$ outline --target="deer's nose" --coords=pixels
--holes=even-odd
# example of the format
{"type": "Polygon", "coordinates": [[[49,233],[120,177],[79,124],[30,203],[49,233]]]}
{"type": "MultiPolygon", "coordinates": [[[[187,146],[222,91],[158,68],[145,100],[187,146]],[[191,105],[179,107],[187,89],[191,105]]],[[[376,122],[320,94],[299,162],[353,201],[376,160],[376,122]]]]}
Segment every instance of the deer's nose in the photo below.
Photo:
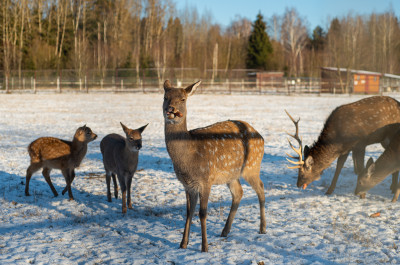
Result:
{"type": "Polygon", "coordinates": [[[175,107],[173,106],[169,106],[168,108],[168,112],[173,112],[171,113],[175,112],[175,107]]]}

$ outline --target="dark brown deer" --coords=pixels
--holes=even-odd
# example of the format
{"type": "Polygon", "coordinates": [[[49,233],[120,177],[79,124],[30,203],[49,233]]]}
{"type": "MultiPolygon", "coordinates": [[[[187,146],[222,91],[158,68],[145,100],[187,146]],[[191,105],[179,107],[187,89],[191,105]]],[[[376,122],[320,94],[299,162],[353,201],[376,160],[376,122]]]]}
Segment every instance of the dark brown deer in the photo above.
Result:
{"type": "Polygon", "coordinates": [[[383,153],[377,160],[375,164],[372,158],[369,159],[365,168],[358,177],[357,185],[355,190],[355,194],[364,197],[366,192],[381,182],[390,174],[394,175],[392,179],[392,186],[392,190],[394,194],[392,202],[396,202],[400,193],[400,185],[394,182],[393,180],[395,176],[398,176],[398,172],[400,169],[400,131],[398,131],[394,137],[383,153]]]}
{"type": "Polygon", "coordinates": [[[55,197],[57,197],[58,193],[54,187],[50,178],[50,173],[52,169],[57,169],[61,170],[67,184],[62,193],[64,195],[68,189],[69,200],[74,200],[71,189],[71,185],[75,176],[75,168],[79,167],[87,151],[87,144],[97,138],[97,135],[93,133],[91,129],[85,125],[77,129],[74,135],[72,142],[51,137],[42,137],[35,140],[29,145],[28,150],[31,160],[30,166],[28,167],[26,177],[25,195],[29,197],[29,184],[32,174],[42,168],[43,168],[42,174],[50,187],[55,197]]]}
{"type": "Polygon", "coordinates": [[[142,146],[142,139],[141,135],[147,125],[134,130],[128,128],[124,124],[120,123],[127,138],[117,134],[110,134],[104,137],[100,143],[100,147],[103,158],[103,162],[106,173],[107,193],[108,202],[111,202],[110,180],[112,176],[114,187],[114,192],[115,198],[118,198],[118,187],[116,181],[116,173],[121,188],[122,196],[122,213],[127,213],[127,204],[129,209],[132,209],[131,194],[131,185],[133,176],[137,169],[139,152],[142,146]]]}
{"type": "Polygon", "coordinates": [[[352,151],[355,164],[355,171],[358,175],[363,168],[364,163],[365,147],[371,144],[384,142],[391,138],[399,127],[400,117],[400,103],[393,98],[382,96],[376,96],[367,98],[348,104],[337,107],[329,116],[317,141],[311,147],[305,146],[303,152],[302,147],[302,143],[298,135],[298,121],[296,121],[288,114],[290,118],[294,123],[296,128],[296,133],[292,136],[299,142],[299,148],[297,149],[290,145],[299,156],[295,157],[298,161],[288,160],[296,165],[291,168],[299,168],[297,186],[304,189],[312,182],[319,179],[323,171],[338,157],[337,165],[331,185],[326,193],[331,194],[334,190],[341,170],[347,158],[350,151],[352,151]]]}
{"type": "Polygon", "coordinates": [[[216,123],[206,127],[187,131],[187,116],[186,99],[193,94],[200,83],[200,80],[184,89],[173,88],[168,80],[164,82],[164,92],[163,112],[165,123],[165,139],[168,152],[171,158],[177,178],[183,185],[185,189],[187,202],[187,217],[183,236],[180,247],[186,249],[188,242],[191,222],[199,196],[200,198],[200,216],[202,236],[202,251],[207,253],[208,249],[206,224],[208,200],[212,185],[227,184],[232,194],[232,202],[231,209],[221,236],[226,237],[230,231],[232,223],[242,197],[243,191],[239,179],[241,175],[248,182],[257,193],[260,207],[260,233],[266,233],[264,185],[259,176],[261,163],[264,152],[264,141],[261,135],[247,123],[242,121],[227,121],[216,123]]]}

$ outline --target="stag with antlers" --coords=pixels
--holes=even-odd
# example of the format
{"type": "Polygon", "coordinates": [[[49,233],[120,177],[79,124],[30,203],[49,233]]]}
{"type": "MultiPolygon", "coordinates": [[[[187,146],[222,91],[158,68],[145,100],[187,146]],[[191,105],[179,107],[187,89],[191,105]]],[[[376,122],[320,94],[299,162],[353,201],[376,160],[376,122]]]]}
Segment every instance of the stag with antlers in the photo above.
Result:
{"type": "Polygon", "coordinates": [[[365,150],[366,146],[375,143],[383,143],[391,139],[400,126],[400,103],[392,98],[384,96],[374,96],[337,107],[329,116],[318,139],[311,147],[305,146],[303,151],[302,142],[298,134],[299,130],[298,125],[300,119],[296,120],[286,112],[296,127],[296,133],[292,136],[299,144],[299,148],[295,148],[289,141],[290,146],[298,155],[298,157],[289,156],[299,161],[287,160],[295,165],[288,168],[299,169],[297,186],[304,189],[312,182],[319,179],[323,171],[337,158],[337,164],[334,176],[331,184],[326,194],[331,194],[334,190],[341,170],[351,150],[353,154],[355,172],[360,173],[363,169],[365,150]]]}

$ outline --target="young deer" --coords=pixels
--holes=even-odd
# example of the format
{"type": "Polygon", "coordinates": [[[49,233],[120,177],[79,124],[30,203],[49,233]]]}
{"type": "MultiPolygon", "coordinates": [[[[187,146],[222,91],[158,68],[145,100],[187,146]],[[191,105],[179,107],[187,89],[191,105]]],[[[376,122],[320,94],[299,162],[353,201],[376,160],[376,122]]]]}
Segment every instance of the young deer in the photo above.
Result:
{"type": "Polygon", "coordinates": [[[296,121],[287,113],[296,126],[296,134],[291,136],[295,138],[299,144],[299,149],[295,149],[289,141],[291,146],[299,156],[294,158],[299,161],[289,161],[296,165],[288,168],[299,168],[297,186],[305,188],[312,182],[319,179],[323,171],[337,158],[337,167],[331,185],[326,193],[331,194],[334,190],[341,170],[347,158],[350,151],[352,151],[355,165],[355,171],[358,175],[363,168],[365,151],[365,146],[375,143],[382,143],[390,139],[399,127],[400,117],[400,103],[393,98],[382,96],[376,96],[367,98],[348,104],[337,107],[329,116],[318,139],[311,148],[305,146],[303,154],[302,143],[298,135],[298,123],[300,119],[296,121]]]}
{"type": "Polygon", "coordinates": [[[132,209],[131,194],[131,185],[133,176],[137,168],[139,152],[142,146],[142,139],[141,135],[148,124],[144,126],[134,130],[128,128],[124,124],[120,123],[127,137],[125,138],[117,134],[109,134],[103,138],[100,144],[101,151],[103,158],[103,162],[106,173],[107,193],[108,202],[111,202],[110,180],[112,176],[114,187],[114,192],[115,198],[118,198],[118,187],[116,181],[116,173],[122,192],[122,213],[127,213],[127,203],[129,209],[132,209]]]}
{"type": "MultiPolygon", "coordinates": [[[[355,194],[364,197],[366,192],[381,182],[390,174],[397,176],[400,169],[400,131],[397,131],[397,133],[381,156],[377,160],[375,163],[371,157],[368,161],[366,167],[358,177],[357,185],[355,190],[355,194]]],[[[396,202],[400,193],[400,184],[396,183],[393,183],[393,176],[392,181],[392,190],[394,194],[392,202],[396,202]]]]}
{"type": "Polygon", "coordinates": [[[55,197],[57,197],[58,193],[54,187],[50,178],[50,173],[52,169],[57,169],[61,170],[67,184],[62,193],[64,195],[68,189],[69,200],[74,200],[71,189],[71,185],[74,179],[75,175],[74,169],[78,167],[86,154],[87,150],[87,144],[97,138],[97,135],[92,132],[92,130],[85,125],[77,129],[72,142],[51,137],[41,137],[31,143],[28,148],[28,152],[30,156],[31,162],[27,170],[26,178],[25,195],[29,197],[29,184],[32,174],[42,168],[43,168],[42,174],[50,187],[55,197]]]}
{"type": "Polygon", "coordinates": [[[184,89],[173,88],[168,80],[164,82],[164,93],[163,112],[165,123],[165,140],[168,152],[171,158],[177,178],[183,185],[185,189],[187,202],[187,215],[183,238],[180,244],[181,249],[187,247],[191,222],[199,196],[200,198],[200,216],[202,236],[202,252],[208,252],[206,224],[208,200],[212,185],[227,184],[232,194],[232,202],[231,209],[221,236],[226,237],[230,231],[232,223],[242,197],[243,191],[239,179],[241,175],[248,182],[257,193],[260,207],[260,233],[266,233],[264,185],[259,176],[261,163],[264,152],[264,141],[261,135],[247,123],[242,121],[227,121],[216,123],[207,127],[187,131],[187,118],[186,101],[188,97],[192,95],[200,84],[200,80],[184,89]]]}

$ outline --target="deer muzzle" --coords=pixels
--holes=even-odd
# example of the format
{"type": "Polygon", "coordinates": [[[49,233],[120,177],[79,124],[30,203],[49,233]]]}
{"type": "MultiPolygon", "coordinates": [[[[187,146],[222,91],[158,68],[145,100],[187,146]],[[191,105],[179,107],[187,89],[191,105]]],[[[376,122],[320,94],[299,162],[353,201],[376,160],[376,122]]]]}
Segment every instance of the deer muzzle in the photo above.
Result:
{"type": "Polygon", "coordinates": [[[174,107],[170,106],[166,112],[166,115],[168,119],[174,119],[176,117],[183,117],[183,115],[180,111],[175,109],[174,107]]]}

